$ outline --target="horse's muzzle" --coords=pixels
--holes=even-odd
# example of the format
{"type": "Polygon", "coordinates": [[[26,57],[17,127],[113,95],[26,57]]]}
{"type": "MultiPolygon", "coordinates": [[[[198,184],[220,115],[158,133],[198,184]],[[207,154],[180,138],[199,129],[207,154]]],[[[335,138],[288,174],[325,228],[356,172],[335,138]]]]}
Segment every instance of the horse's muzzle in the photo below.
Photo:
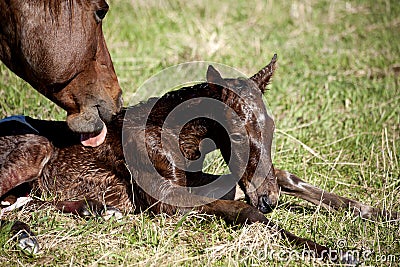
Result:
{"type": "Polygon", "coordinates": [[[94,107],[85,110],[79,113],[72,114],[67,117],[67,123],[69,128],[73,131],[77,133],[100,133],[104,126],[104,124],[102,120],[99,115],[98,109],[94,107]]]}

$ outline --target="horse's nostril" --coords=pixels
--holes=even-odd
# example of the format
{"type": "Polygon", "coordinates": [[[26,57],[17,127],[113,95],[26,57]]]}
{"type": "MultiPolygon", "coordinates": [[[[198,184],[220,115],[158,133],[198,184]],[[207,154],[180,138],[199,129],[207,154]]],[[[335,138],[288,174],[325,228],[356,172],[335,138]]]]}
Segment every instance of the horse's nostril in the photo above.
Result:
{"type": "Polygon", "coordinates": [[[259,198],[259,202],[258,209],[263,213],[268,213],[272,211],[276,206],[276,203],[273,201],[267,196],[262,196],[259,198]]]}
{"type": "Polygon", "coordinates": [[[105,122],[110,122],[113,114],[112,109],[108,108],[107,105],[96,105],[97,111],[100,118],[105,122]]]}

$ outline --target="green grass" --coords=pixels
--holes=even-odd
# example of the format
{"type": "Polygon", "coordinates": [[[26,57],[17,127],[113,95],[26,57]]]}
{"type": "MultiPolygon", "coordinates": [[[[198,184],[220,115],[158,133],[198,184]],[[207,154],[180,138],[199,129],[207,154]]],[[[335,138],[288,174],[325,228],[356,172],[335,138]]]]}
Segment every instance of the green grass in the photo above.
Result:
{"type": "MultiPolygon", "coordinates": [[[[325,189],[381,208],[399,210],[400,159],[400,5],[395,1],[234,1],[144,1],[110,0],[111,9],[104,23],[104,32],[120,83],[127,98],[148,78],[167,67],[180,63],[196,60],[214,61],[231,66],[251,75],[267,63],[274,53],[278,54],[279,69],[266,95],[277,125],[274,162],[277,167],[294,172],[309,182],[325,189]]],[[[31,213],[22,211],[10,216],[30,221],[41,242],[43,253],[34,259],[20,254],[6,237],[6,233],[0,232],[0,266],[103,266],[107,265],[142,266],[318,266],[326,264],[318,261],[293,259],[289,262],[265,256],[271,250],[290,252],[293,248],[259,225],[234,228],[215,218],[193,214],[186,217],[151,217],[147,214],[126,216],[121,222],[93,220],[86,221],[56,212],[49,208],[31,213]]],[[[351,217],[347,212],[328,212],[291,197],[281,197],[279,207],[268,217],[290,231],[334,248],[341,248],[337,240],[345,241],[349,248],[358,250],[369,249],[376,253],[363,264],[375,266],[397,266],[400,261],[400,228],[398,222],[372,222],[351,217]]],[[[65,119],[64,112],[38,94],[0,64],[0,117],[24,113],[39,118],[65,119]]],[[[221,162],[217,161],[209,169],[221,173],[221,162]]]]}

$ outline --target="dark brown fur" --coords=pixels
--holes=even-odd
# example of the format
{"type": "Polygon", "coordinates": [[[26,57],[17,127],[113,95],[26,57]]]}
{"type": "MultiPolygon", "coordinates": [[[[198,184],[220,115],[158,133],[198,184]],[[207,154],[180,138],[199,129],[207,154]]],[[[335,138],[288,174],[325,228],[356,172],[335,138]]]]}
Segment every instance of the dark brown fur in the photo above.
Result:
{"type": "Polygon", "coordinates": [[[30,84],[38,91],[67,111],[67,119],[68,125],[73,131],[81,133],[92,133],[99,132],[103,127],[102,121],[109,121],[113,115],[120,110],[122,104],[121,91],[107,47],[103,36],[101,19],[108,9],[107,3],[103,0],[86,1],[70,0],[0,0],[0,60],[15,73],[30,84]]]}

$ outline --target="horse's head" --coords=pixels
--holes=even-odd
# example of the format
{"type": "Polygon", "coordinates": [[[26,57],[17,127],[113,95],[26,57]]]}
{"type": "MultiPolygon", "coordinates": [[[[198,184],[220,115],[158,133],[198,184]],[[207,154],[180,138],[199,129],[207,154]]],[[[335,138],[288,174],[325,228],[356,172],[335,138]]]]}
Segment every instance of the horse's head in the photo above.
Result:
{"type": "Polygon", "coordinates": [[[223,79],[219,73],[211,65],[207,72],[207,80],[210,86],[214,86],[223,87],[221,100],[227,105],[226,113],[228,129],[230,137],[230,149],[225,149],[221,151],[225,159],[230,159],[229,168],[233,174],[242,175],[239,184],[244,191],[249,202],[263,212],[269,212],[277,203],[279,195],[279,189],[275,175],[271,157],[271,150],[274,128],[274,121],[268,114],[262,96],[269,81],[275,69],[276,55],[274,55],[272,61],[265,67],[249,79],[223,79]]]}
{"type": "Polygon", "coordinates": [[[105,0],[80,1],[70,0],[54,0],[6,1],[0,0],[0,59],[13,71],[19,76],[28,82],[38,91],[67,111],[67,122],[71,130],[80,133],[98,133],[105,129],[103,121],[108,121],[122,107],[121,91],[105,41],[102,30],[102,21],[108,10],[108,5],[105,0]]]}

